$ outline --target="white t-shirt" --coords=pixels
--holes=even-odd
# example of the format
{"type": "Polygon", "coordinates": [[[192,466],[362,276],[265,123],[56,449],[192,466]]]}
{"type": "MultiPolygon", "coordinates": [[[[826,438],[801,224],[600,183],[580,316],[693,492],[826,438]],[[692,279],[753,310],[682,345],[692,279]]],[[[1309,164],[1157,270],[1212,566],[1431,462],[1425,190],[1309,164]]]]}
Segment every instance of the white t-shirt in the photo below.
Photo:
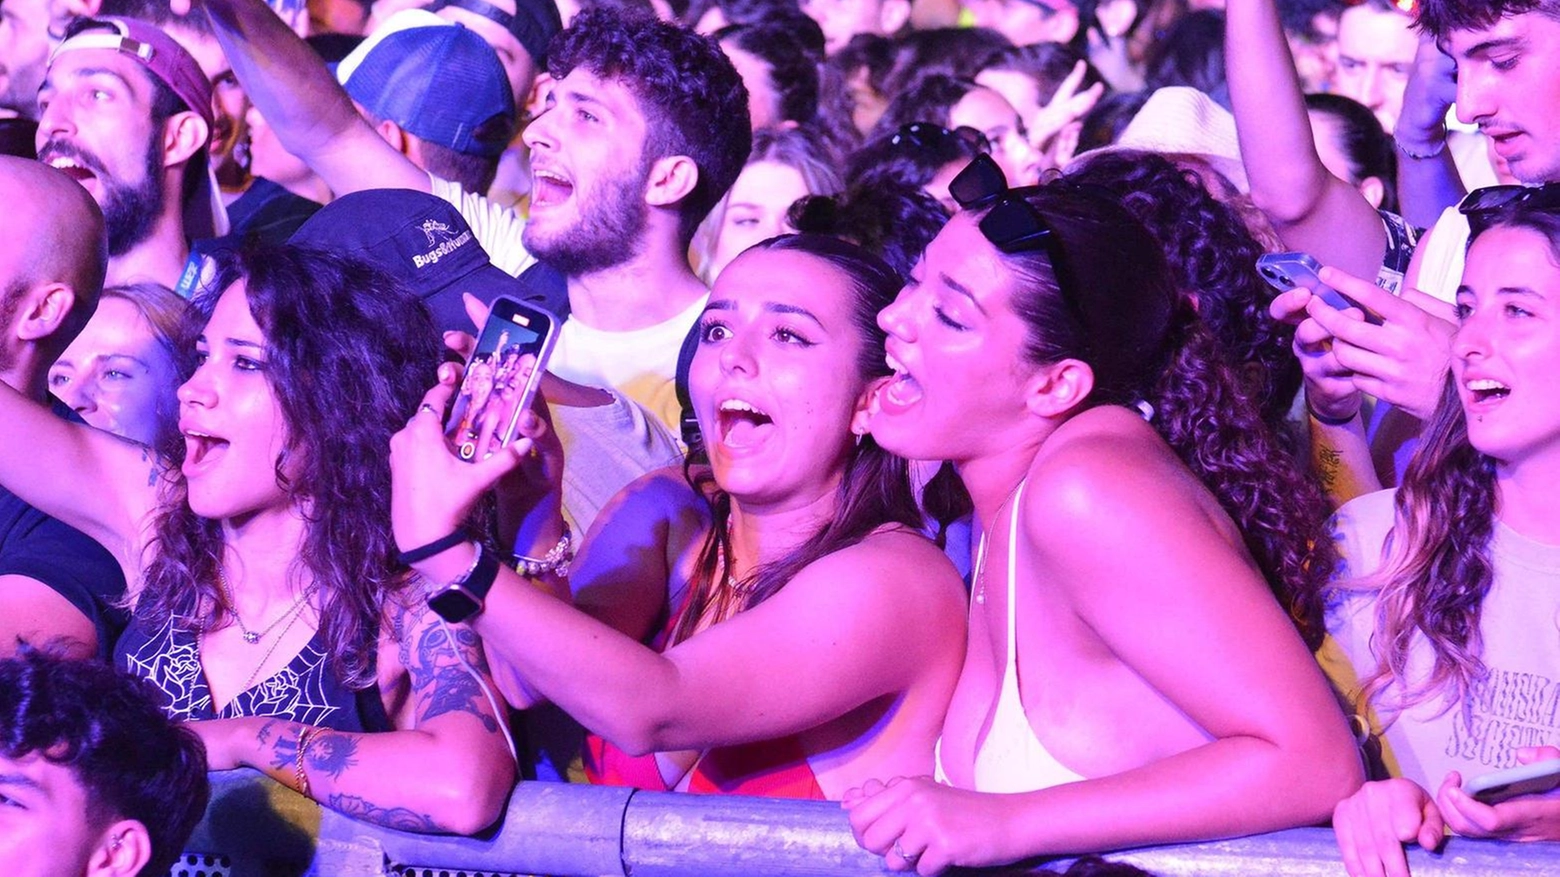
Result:
{"type": "Polygon", "coordinates": [[[466,191],[457,183],[430,174],[431,194],[455,206],[472,230],[475,238],[487,253],[492,264],[512,276],[517,276],[537,261],[525,248],[522,238],[525,221],[513,209],[504,207],[480,194],[466,191]]]}
{"type": "Polygon", "coordinates": [[[1442,301],[1454,302],[1464,269],[1465,258],[1471,232],[1467,218],[1453,206],[1445,209],[1434,224],[1433,233],[1421,238],[1420,268],[1416,286],[1419,290],[1442,301]]]}
{"type": "MultiPolygon", "coordinates": [[[[1433,792],[1453,769],[1465,779],[1516,766],[1515,749],[1527,746],[1560,745],[1560,546],[1540,544],[1497,522],[1490,547],[1494,576],[1482,610],[1483,662],[1489,673],[1473,686],[1464,701],[1443,710],[1444,702],[1432,698],[1402,712],[1386,731],[1386,739],[1405,777],[1433,792]]],[[[1340,575],[1352,578],[1376,572],[1383,560],[1383,544],[1394,522],[1393,490],[1361,496],[1339,509],[1334,533],[1347,567],[1340,575]]],[[[1369,643],[1375,630],[1377,602],[1374,590],[1345,590],[1333,595],[1327,608],[1327,626],[1362,680],[1375,672],[1376,656],[1369,643]]],[[[1433,664],[1429,647],[1421,638],[1410,653],[1410,679],[1422,679],[1433,664]]],[[[1390,712],[1383,713],[1379,698],[1375,708],[1383,721],[1389,720],[1390,712]]]]}
{"type": "Polygon", "coordinates": [[[625,331],[606,331],[587,326],[572,316],[563,323],[547,369],[560,378],[588,386],[614,389],[648,409],[675,435],[679,433],[680,405],[676,397],[675,380],[678,358],[683,341],[705,307],[707,295],[698,298],[685,310],[665,321],[640,329],[625,331]]]}

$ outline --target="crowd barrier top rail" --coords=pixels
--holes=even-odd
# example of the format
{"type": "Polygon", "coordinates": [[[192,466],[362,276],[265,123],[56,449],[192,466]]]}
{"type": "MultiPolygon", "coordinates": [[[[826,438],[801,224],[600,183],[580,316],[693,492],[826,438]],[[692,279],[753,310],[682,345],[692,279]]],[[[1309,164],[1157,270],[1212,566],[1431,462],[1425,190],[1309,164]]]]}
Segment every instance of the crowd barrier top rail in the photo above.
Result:
{"type": "MultiPolygon", "coordinates": [[[[394,873],[446,877],[462,875],[519,874],[594,877],[872,877],[889,874],[880,858],[861,850],[853,840],[844,812],[833,802],[642,792],[624,788],[541,782],[522,782],[512,795],[501,827],[477,838],[419,835],[363,823],[322,808],[257,772],[246,769],[212,773],[213,801],[187,848],[194,853],[227,856],[230,877],[372,877],[394,873]]],[[[1105,856],[1166,877],[1333,877],[1344,873],[1330,830],[1298,829],[1236,840],[1145,848],[1105,856]]],[[[1513,844],[1453,837],[1438,854],[1412,847],[1408,857],[1414,877],[1507,877],[1511,875],[1560,875],[1560,844],[1513,844]]],[[[995,875],[1052,874],[1065,870],[1072,860],[1059,859],[970,873],[995,875]]]]}

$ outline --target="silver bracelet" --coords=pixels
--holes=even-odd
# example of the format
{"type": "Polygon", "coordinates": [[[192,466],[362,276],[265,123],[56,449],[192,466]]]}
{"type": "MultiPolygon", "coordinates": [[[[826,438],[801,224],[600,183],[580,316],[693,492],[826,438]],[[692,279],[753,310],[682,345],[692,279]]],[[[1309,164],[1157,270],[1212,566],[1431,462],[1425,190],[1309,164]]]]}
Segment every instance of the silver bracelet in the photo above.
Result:
{"type": "Polygon", "coordinates": [[[1414,152],[1404,145],[1394,132],[1393,141],[1396,148],[1402,155],[1413,160],[1426,160],[1440,156],[1445,151],[1448,139],[1446,130],[1443,124],[1442,135],[1430,151],[1423,153],[1414,152]]]}
{"type": "Polygon", "coordinates": [[[541,558],[534,558],[516,553],[512,558],[514,569],[523,575],[534,578],[551,573],[564,578],[568,577],[568,568],[574,557],[573,535],[566,520],[560,540],[541,558]]]}

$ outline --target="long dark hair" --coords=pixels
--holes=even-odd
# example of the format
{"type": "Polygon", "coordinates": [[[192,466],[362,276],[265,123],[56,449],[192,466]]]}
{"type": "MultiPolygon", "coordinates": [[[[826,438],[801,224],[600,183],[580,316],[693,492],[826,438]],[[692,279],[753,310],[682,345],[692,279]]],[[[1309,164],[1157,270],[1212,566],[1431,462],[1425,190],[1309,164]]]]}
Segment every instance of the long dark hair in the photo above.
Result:
{"type": "Polygon", "coordinates": [[[1187,296],[1176,289],[1162,249],[1149,232],[1107,190],[1060,181],[1021,190],[1053,231],[1057,265],[1045,249],[1002,255],[1019,279],[1013,307],[1029,326],[1026,357],[1040,365],[1071,358],[1088,363],[1096,379],[1086,405],[1148,403],[1152,425],[1232,517],[1269,586],[1311,648],[1319,647],[1323,634],[1320,592],[1336,564],[1335,550],[1323,527],[1326,512],[1318,490],[1285,464],[1293,459],[1261,415],[1187,296]]]}
{"type": "MultiPolygon", "coordinates": [[[[408,419],[435,376],[441,345],[426,306],[389,276],[361,262],[298,246],[255,245],[219,254],[214,279],[195,296],[178,352],[181,375],[186,379],[195,371],[194,342],[223,291],[243,280],[249,308],[266,341],[269,382],[287,424],[290,441],[274,464],[277,482],[307,513],[307,530],[291,573],[319,586],[320,633],[340,679],[356,687],[370,686],[383,603],[406,579],[390,528],[389,438],[408,419]]],[[[224,551],[221,522],[196,515],[187,503],[187,484],[180,470],[186,450],[177,438],[161,448],[166,467],[136,616],[156,626],[175,616],[204,630],[219,625],[228,610],[216,582],[224,551]]]]}
{"type": "MultiPolygon", "coordinates": [[[[717,620],[733,612],[752,608],[778,592],[797,573],[820,558],[858,543],[884,524],[896,523],[915,530],[921,523],[905,460],[881,448],[870,436],[864,436],[849,455],[839,486],[833,515],[810,537],[782,557],[758,567],[740,582],[730,582],[727,573],[736,566],[728,530],[733,500],[714,482],[712,474],[691,455],[684,468],[690,483],[711,503],[712,523],[697,562],[686,605],[671,640],[677,643],[693,635],[712,612],[717,620]]],[[[903,280],[884,262],[851,243],[826,235],[798,234],[777,237],[756,245],[755,249],[804,253],[827,263],[848,278],[853,324],[863,342],[856,363],[856,378],[863,382],[890,374],[884,358],[885,333],[876,323],[876,314],[895,299],[903,280]]]]}
{"type": "Polygon", "coordinates": [[[1276,428],[1285,421],[1302,379],[1299,363],[1291,350],[1294,328],[1273,319],[1268,310],[1271,294],[1254,267],[1263,250],[1235,209],[1212,195],[1199,173],[1179,166],[1160,154],[1131,149],[1084,155],[1067,173],[1066,179],[1107,188],[1155,238],[1168,263],[1172,281],[1181,292],[1195,297],[1198,315],[1219,342],[1229,362],[1246,378],[1243,382],[1265,419],[1276,428]]]}
{"type": "MultiPolygon", "coordinates": [[[[1367,578],[1380,585],[1374,643],[1379,652],[1378,666],[1362,683],[1362,700],[1376,700],[1393,683],[1406,686],[1415,676],[1408,671],[1413,644],[1422,637],[1435,657],[1430,672],[1419,684],[1399,689],[1396,702],[1380,704],[1389,714],[1440,695],[1447,706],[1458,701],[1487,672],[1482,660],[1481,607],[1492,586],[1494,573],[1490,552],[1498,501],[1495,460],[1472,446],[1468,437],[1466,417],[1453,379],[1449,375],[1436,408],[1423,427],[1421,440],[1395,496],[1396,520],[1385,550],[1388,556],[1379,573],[1367,578]]],[[[1473,238],[1493,227],[1523,228],[1538,233],[1548,241],[1550,260],[1560,259],[1560,216],[1551,210],[1517,205],[1495,214],[1473,238]]]]}

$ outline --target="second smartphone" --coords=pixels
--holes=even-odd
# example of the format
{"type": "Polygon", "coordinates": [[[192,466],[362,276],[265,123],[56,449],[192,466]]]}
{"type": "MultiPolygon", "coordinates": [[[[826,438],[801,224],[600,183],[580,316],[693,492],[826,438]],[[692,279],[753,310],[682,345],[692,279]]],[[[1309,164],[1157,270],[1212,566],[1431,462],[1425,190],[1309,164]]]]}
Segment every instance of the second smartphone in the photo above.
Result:
{"type": "Polygon", "coordinates": [[[446,424],[445,433],[458,457],[469,462],[509,445],[515,437],[520,416],[530,405],[555,342],[559,321],[551,313],[531,304],[504,295],[492,301],[490,313],[480,332],[475,349],[467,363],[464,378],[446,424]],[[525,358],[534,357],[534,365],[525,358]]]}

